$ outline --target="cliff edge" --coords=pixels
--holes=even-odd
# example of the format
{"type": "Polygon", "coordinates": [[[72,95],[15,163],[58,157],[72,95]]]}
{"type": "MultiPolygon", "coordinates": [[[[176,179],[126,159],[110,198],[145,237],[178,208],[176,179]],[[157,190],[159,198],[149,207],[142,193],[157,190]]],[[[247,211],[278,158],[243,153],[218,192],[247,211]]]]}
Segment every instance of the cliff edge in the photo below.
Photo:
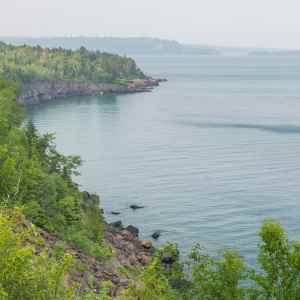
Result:
{"type": "Polygon", "coordinates": [[[132,80],[127,84],[99,83],[94,83],[77,81],[55,80],[36,80],[23,85],[21,89],[21,94],[17,98],[18,103],[23,104],[35,104],[47,101],[74,96],[83,96],[100,95],[106,93],[110,93],[123,94],[128,93],[151,92],[154,87],[159,86],[160,82],[165,81],[164,79],[156,79],[148,78],[146,79],[136,79],[132,80]]]}

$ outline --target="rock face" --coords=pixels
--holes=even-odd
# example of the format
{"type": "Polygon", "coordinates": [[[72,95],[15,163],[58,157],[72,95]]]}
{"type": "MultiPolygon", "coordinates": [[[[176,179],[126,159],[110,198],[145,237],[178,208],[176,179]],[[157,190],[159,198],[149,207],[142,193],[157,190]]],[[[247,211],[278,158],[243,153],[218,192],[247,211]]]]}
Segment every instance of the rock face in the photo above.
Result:
{"type": "Polygon", "coordinates": [[[120,221],[116,221],[112,223],[110,223],[110,225],[111,227],[118,230],[119,228],[119,230],[123,229],[123,226],[122,221],[118,220],[120,221]]]}
{"type": "Polygon", "coordinates": [[[94,83],[75,81],[61,81],[37,80],[27,84],[24,84],[21,90],[21,94],[16,100],[21,104],[35,104],[60,98],[64,98],[72,96],[79,96],[96,95],[104,93],[126,93],[149,92],[153,87],[158,86],[160,82],[165,81],[161,79],[156,79],[148,78],[146,79],[136,79],[131,81],[128,85],[124,85],[107,83],[94,83]]]}
{"type": "Polygon", "coordinates": [[[139,229],[137,227],[130,225],[127,227],[126,228],[127,232],[128,230],[132,235],[133,233],[133,236],[137,238],[139,234],[139,229]]]}
{"type": "MultiPolygon", "coordinates": [[[[114,297],[119,295],[121,291],[129,285],[131,280],[126,274],[120,273],[119,269],[122,267],[129,268],[139,268],[148,264],[155,251],[151,241],[141,241],[139,240],[134,226],[128,226],[125,230],[123,227],[121,222],[117,222],[119,226],[114,226],[117,224],[105,224],[105,240],[112,248],[114,252],[115,261],[107,260],[99,260],[92,256],[87,255],[81,250],[75,246],[69,243],[65,243],[64,249],[73,255],[76,260],[86,267],[84,269],[76,270],[75,269],[66,277],[70,285],[75,282],[80,284],[82,291],[92,284],[98,293],[101,289],[101,283],[104,281],[110,281],[112,284],[110,295],[114,297]]],[[[61,242],[56,237],[39,228],[39,232],[44,239],[46,244],[51,249],[55,249],[53,248],[61,242]]]]}
{"type": "Polygon", "coordinates": [[[121,265],[125,267],[137,267],[146,265],[150,260],[155,250],[151,243],[146,243],[147,245],[145,248],[145,242],[138,239],[138,229],[133,226],[128,226],[127,228],[123,229],[120,228],[119,230],[112,226],[107,223],[105,230],[105,238],[108,243],[115,249],[117,258],[121,265]]]}

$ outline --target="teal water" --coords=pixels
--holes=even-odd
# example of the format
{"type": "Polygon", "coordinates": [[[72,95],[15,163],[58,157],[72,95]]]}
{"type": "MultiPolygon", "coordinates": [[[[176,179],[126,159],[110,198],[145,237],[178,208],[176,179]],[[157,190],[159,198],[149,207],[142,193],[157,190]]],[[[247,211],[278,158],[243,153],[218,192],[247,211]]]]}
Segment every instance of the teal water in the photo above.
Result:
{"type": "Polygon", "coordinates": [[[168,240],[178,243],[185,254],[196,241],[201,241],[210,250],[231,247],[239,250],[251,262],[255,259],[258,229],[263,219],[272,217],[281,221],[293,239],[300,239],[300,57],[294,56],[198,56],[144,57],[135,57],[142,69],[155,77],[165,77],[169,80],[151,93],[128,95],[110,95],[65,99],[28,108],[29,115],[41,132],[56,132],[58,148],[65,153],[82,155],[84,162],[78,181],[84,189],[99,193],[108,219],[112,221],[122,219],[125,224],[134,224],[140,228],[142,238],[148,238],[153,231],[159,229],[163,232],[158,244],[168,240]],[[145,205],[144,209],[133,212],[128,208],[131,203],[145,205]],[[121,215],[116,217],[109,215],[110,210],[121,211],[121,215]]]}

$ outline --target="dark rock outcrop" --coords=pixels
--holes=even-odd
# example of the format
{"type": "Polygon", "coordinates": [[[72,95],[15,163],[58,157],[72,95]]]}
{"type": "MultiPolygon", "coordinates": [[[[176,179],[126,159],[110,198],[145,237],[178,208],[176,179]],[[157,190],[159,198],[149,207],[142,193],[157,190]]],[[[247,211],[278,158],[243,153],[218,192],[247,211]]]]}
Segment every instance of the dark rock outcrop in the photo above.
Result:
{"type": "Polygon", "coordinates": [[[161,233],[161,231],[157,230],[159,231],[155,231],[151,236],[154,240],[156,240],[160,237],[161,233]]]}
{"type": "Polygon", "coordinates": [[[136,237],[138,237],[139,233],[139,229],[136,227],[132,225],[130,225],[125,228],[127,231],[128,231],[136,237]]]}
{"type": "Polygon", "coordinates": [[[111,211],[111,214],[114,215],[120,215],[121,213],[117,211],[111,211]]]}
{"type": "Polygon", "coordinates": [[[147,243],[138,239],[136,235],[126,229],[124,229],[117,231],[109,225],[107,225],[105,231],[105,238],[108,243],[112,245],[113,249],[115,250],[115,254],[120,264],[124,267],[139,267],[144,266],[149,263],[153,255],[155,250],[152,244],[147,243]]]}
{"type": "MultiPolygon", "coordinates": [[[[73,269],[71,273],[68,273],[66,278],[70,285],[79,284],[82,292],[90,287],[91,283],[97,293],[102,289],[101,283],[105,281],[110,281],[112,284],[110,295],[114,297],[119,295],[121,291],[129,285],[131,280],[127,275],[119,271],[120,267],[131,268],[140,268],[148,264],[155,251],[151,241],[143,241],[139,240],[136,234],[137,227],[129,226],[125,229],[124,229],[121,221],[110,224],[105,223],[105,228],[104,235],[106,243],[112,247],[114,254],[112,260],[106,259],[101,260],[86,254],[81,249],[70,243],[63,243],[65,251],[72,254],[75,259],[80,265],[84,265],[86,268],[73,269]]],[[[51,255],[52,249],[62,244],[55,236],[39,228],[39,232],[45,241],[45,245],[49,248],[49,255],[51,255]]]]}
{"type": "Polygon", "coordinates": [[[119,229],[121,229],[119,230],[123,229],[123,226],[122,221],[118,220],[120,221],[113,222],[109,224],[114,228],[119,229]]]}
{"type": "Polygon", "coordinates": [[[80,96],[97,95],[105,93],[126,93],[149,92],[153,87],[158,86],[162,79],[156,79],[148,78],[146,79],[137,79],[133,80],[126,85],[107,83],[96,83],[75,81],[59,80],[55,81],[45,80],[35,80],[22,86],[20,95],[17,99],[18,103],[23,104],[36,104],[41,102],[53,100],[59,98],[64,98],[72,96],[80,96]]]}

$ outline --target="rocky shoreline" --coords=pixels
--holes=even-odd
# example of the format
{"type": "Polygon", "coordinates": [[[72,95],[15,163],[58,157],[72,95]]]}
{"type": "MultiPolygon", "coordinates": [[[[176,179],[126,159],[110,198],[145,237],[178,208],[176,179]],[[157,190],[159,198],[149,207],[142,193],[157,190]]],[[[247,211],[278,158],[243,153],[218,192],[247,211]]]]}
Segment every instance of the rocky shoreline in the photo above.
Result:
{"type": "Polygon", "coordinates": [[[136,79],[132,80],[126,85],[122,84],[102,83],[94,83],[75,81],[68,81],[58,80],[54,81],[46,80],[36,80],[23,85],[21,89],[21,94],[17,98],[18,103],[25,105],[26,104],[36,104],[61,98],[64,98],[74,96],[87,96],[98,95],[108,93],[124,94],[128,93],[151,92],[153,88],[159,86],[160,83],[166,81],[166,79],[154,79],[149,77],[144,79],[136,79]]]}
{"type": "Polygon", "coordinates": [[[105,224],[105,241],[109,244],[115,249],[115,253],[118,260],[122,266],[130,268],[133,267],[139,267],[147,265],[150,261],[152,255],[154,254],[155,250],[151,241],[149,240],[139,240],[139,231],[135,226],[129,225],[125,229],[120,221],[113,223],[109,224],[105,224]]]}
{"type": "MultiPolygon", "coordinates": [[[[121,221],[110,223],[104,222],[104,241],[113,251],[112,257],[101,259],[86,254],[80,249],[71,243],[64,242],[64,251],[72,254],[75,260],[75,266],[67,275],[66,280],[70,286],[76,285],[80,286],[81,294],[92,288],[94,292],[99,293],[102,288],[104,282],[110,282],[110,296],[113,297],[119,296],[123,289],[127,287],[135,278],[135,274],[150,262],[155,252],[155,248],[150,240],[139,240],[139,230],[134,226],[130,225],[125,228],[121,221]]],[[[62,243],[57,237],[42,229],[37,229],[44,241],[50,256],[52,251],[58,246],[62,243]]],[[[30,226],[28,223],[26,226],[30,226]]]]}

